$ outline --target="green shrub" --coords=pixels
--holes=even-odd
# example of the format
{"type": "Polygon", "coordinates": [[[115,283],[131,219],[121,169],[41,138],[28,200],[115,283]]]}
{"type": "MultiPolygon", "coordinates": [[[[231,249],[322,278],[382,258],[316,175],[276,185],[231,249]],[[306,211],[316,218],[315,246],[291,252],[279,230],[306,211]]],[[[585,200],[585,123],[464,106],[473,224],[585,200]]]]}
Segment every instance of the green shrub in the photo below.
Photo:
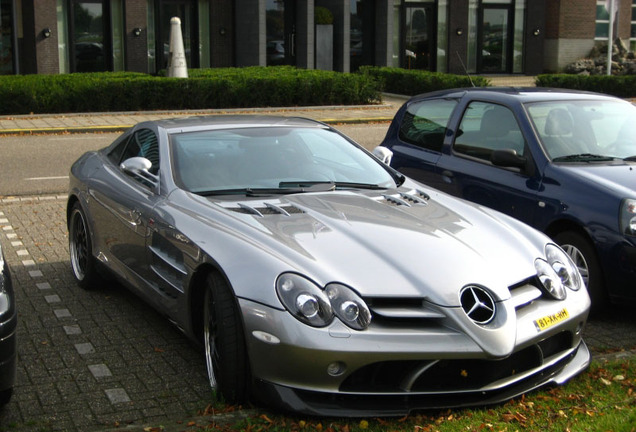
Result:
{"type": "Polygon", "coordinates": [[[331,105],[371,104],[380,100],[378,85],[373,77],[327,71],[299,69],[288,66],[206,69],[193,69],[189,71],[189,79],[169,78],[138,73],[94,73],[49,75],[0,76],[0,114],[51,113],[79,112],[197,109],[331,105]]]}
{"type": "Polygon", "coordinates": [[[470,77],[466,76],[418,70],[410,70],[398,68],[367,66],[362,66],[359,71],[361,74],[370,76],[379,81],[384,92],[406,95],[414,95],[443,89],[469,87],[473,86],[489,86],[489,81],[482,77],[470,77]]]}
{"type": "Polygon", "coordinates": [[[577,90],[598,92],[624,98],[636,97],[636,75],[609,76],[605,75],[589,75],[591,76],[568,74],[546,74],[537,76],[535,84],[539,87],[563,88],[577,90]]]}
{"type": "Polygon", "coordinates": [[[324,7],[315,7],[314,12],[314,21],[316,25],[329,25],[333,24],[333,15],[330,10],[324,7]]]}

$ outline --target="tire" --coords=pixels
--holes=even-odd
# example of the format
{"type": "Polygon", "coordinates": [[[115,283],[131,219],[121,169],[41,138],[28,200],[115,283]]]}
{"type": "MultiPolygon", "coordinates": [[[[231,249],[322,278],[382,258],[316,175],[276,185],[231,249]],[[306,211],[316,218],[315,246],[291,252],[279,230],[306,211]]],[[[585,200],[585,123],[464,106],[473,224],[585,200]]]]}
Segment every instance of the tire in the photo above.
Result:
{"type": "Polygon", "coordinates": [[[72,272],[79,286],[84,289],[89,289],[96,285],[100,280],[95,259],[92,254],[92,242],[85,215],[79,203],[75,203],[72,209],[69,220],[69,250],[72,272]]]}
{"type": "Polygon", "coordinates": [[[247,402],[249,395],[249,386],[250,380],[244,333],[241,319],[239,315],[237,303],[228,285],[222,277],[211,273],[205,278],[204,315],[204,338],[206,365],[211,388],[221,395],[225,402],[231,404],[241,404],[247,402]]]}
{"type": "Polygon", "coordinates": [[[596,312],[600,311],[607,305],[608,299],[607,294],[604,288],[602,271],[593,247],[589,241],[579,233],[572,231],[565,231],[555,236],[555,241],[561,246],[574,262],[583,277],[586,286],[592,303],[592,310],[596,312]]]}

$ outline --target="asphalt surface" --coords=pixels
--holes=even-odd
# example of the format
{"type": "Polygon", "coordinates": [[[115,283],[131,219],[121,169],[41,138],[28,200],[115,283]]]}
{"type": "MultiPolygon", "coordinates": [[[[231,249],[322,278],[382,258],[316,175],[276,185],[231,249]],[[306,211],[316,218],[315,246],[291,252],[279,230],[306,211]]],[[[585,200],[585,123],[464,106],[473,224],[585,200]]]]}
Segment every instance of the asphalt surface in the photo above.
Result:
{"type": "MultiPolygon", "coordinates": [[[[148,430],[149,425],[162,425],[165,431],[195,430],[214,421],[221,421],[228,415],[210,415],[214,401],[208,386],[202,349],[190,342],[171,324],[122,286],[112,282],[88,291],[77,288],[70,271],[65,211],[66,195],[0,197],[0,240],[13,277],[19,312],[18,337],[19,342],[17,383],[11,402],[0,410],[0,431],[63,431],[148,430]]],[[[147,117],[184,115],[189,113],[123,113],[112,114],[61,116],[24,116],[0,119],[0,133],[33,133],[98,130],[119,130],[147,117]]],[[[636,316],[629,305],[614,307],[605,315],[592,318],[583,332],[596,360],[610,356],[632,356],[636,351],[636,316]]],[[[401,98],[387,97],[380,107],[359,107],[284,108],[266,111],[289,115],[302,115],[336,124],[350,122],[388,121],[402,102],[401,98]]],[[[254,410],[238,410],[233,416],[252,415],[254,410]]]]}

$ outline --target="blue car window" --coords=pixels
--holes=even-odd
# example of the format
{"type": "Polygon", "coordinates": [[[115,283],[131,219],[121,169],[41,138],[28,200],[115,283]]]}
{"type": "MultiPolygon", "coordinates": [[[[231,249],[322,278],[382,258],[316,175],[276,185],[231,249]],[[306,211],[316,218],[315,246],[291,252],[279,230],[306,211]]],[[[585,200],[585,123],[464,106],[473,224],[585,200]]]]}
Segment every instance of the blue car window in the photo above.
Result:
{"type": "Polygon", "coordinates": [[[516,151],[518,155],[524,155],[525,141],[521,131],[512,111],[501,105],[483,102],[473,102],[467,108],[460,123],[453,149],[457,153],[489,161],[493,150],[511,149],[516,151]]]}
{"type": "Polygon", "coordinates": [[[457,103],[455,99],[432,99],[411,104],[407,109],[400,127],[399,136],[402,141],[424,148],[438,152],[441,151],[449,119],[457,103]]]}
{"type": "Polygon", "coordinates": [[[578,156],[587,154],[604,157],[629,158],[636,155],[636,108],[629,102],[617,100],[604,101],[588,100],[567,100],[530,103],[526,104],[529,116],[540,138],[545,153],[553,160],[575,162],[578,156]]]}

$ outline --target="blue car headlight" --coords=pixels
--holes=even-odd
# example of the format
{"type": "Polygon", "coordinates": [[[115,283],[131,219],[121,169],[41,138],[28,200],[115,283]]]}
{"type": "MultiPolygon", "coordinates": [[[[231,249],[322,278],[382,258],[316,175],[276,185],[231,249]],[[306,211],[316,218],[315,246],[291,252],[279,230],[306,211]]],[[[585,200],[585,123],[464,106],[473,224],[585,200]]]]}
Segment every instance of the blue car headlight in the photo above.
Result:
{"type": "Polygon", "coordinates": [[[355,292],[345,285],[334,283],[328,284],[324,290],[308,279],[295,273],[283,273],[276,282],[276,288],[279,298],[284,306],[295,318],[308,325],[316,327],[324,327],[329,325],[336,316],[345,324],[353,329],[360,330],[367,328],[371,320],[371,314],[366,304],[355,292]]]}
{"type": "Polygon", "coordinates": [[[620,225],[621,233],[632,236],[636,235],[636,199],[624,199],[621,204],[620,217],[620,225]]]}

